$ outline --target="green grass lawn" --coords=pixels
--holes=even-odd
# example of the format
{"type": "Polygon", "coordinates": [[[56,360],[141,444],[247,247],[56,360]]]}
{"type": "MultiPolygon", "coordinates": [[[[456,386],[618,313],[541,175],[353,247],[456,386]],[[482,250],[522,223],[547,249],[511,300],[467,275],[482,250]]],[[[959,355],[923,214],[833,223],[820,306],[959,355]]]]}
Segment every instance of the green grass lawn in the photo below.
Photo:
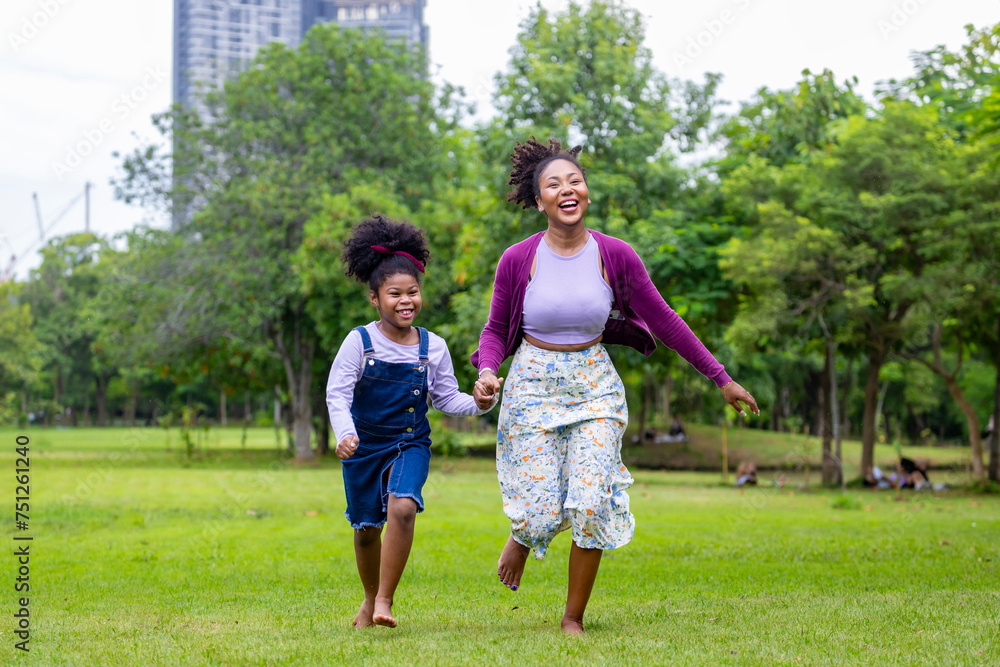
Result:
{"type": "MultiPolygon", "coordinates": [[[[761,488],[741,492],[718,486],[718,473],[636,471],[631,497],[638,528],[632,544],[606,554],[587,616],[588,636],[569,639],[557,631],[564,601],[569,535],[559,536],[544,562],[529,561],[521,589],[513,594],[496,581],[496,560],[507,534],[492,462],[486,459],[435,460],[425,491],[427,511],[418,518],[414,549],[395,602],[400,628],[356,631],[348,627],[361,600],[338,462],[328,459],[313,467],[294,467],[277,450],[272,431],[253,432],[247,450],[240,451],[238,429],[209,432],[199,456],[186,458],[176,436],[168,451],[161,429],[31,430],[31,651],[27,661],[40,664],[528,664],[565,662],[583,664],[1000,664],[1000,496],[972,496],[962,491],[908,493],[853,491],[843,500],[829,491],[761,488]]],[[[10,472],[1,476],[0,492],[14,504],[14,430],[3,429],[0,459],[10,472]]],[[[1,605],[13,613],[14,558],[8,555],[1,605]]],[[[9,614],[4,655],[16,658],[9,614]]],[[[15,532],[12,512],[5,531],[11,553],[15,532]]]]}

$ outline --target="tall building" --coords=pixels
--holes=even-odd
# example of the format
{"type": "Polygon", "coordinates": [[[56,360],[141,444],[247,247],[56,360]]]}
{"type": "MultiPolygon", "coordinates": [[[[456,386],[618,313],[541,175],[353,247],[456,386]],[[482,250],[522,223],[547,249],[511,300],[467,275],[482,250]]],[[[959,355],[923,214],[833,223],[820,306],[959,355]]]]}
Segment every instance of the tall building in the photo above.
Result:
{"type": "Polygon", "coordinates": [[[301,0],[174,0],[173,100],[205,112],[201,98],[208,90],[220,86],[231,73],[238,71],[254,56],[259,48],[270,42],[277,41],[293,46],[300,42],[302,22],[301,0]]]}
{"type": "Polygon", "coordinates": [[[242,68],[264,44],[277,41],[294,47],[314,24],[333,21],[345,27],[368,29],[376,27],[384,29],[390,37],[405,39],[408,44],[427,44],[428,31],[423,22],[424,0],[402,0],[395,2],[381,2],[369,0],[174,0],[173,101],[194,107],[203,113],[207,110],[201,100],[205,92],[222,84],[228,76],[242,68]]]}
{"type": "Polygon", "coordinates": [[[370,0],[303,0],[302,7],[303,34],[315,24],[332,21],[346,28],[381,28],[392,38],[406,39],[409,45],[421,44],[426,47],[428,43],[428,28],[423,23],[424,0],[403,0],[395,2],[374,2],[370,0]]]}

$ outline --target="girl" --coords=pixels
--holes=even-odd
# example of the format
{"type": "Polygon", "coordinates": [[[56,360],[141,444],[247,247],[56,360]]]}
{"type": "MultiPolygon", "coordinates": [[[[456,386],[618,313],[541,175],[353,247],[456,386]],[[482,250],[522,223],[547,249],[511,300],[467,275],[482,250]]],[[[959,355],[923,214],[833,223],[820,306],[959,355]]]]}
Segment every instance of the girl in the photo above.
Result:
{"type": "Polygon", "coordinates": [[[628,419],[624,387],[601,341],[628,345],[648,355],[656,348],[653,333],[719,386],[726,401],[743,414],[741,400],[757,413],[756,401],[732,379],[677,314],[666,305],[634,250],[624,241],[586,229],[584,219],[590,201],[587,180],[577,158],[580,147],[565,152],[558,141],[541,144],[533,139],[514,148],[508,201],[539,210],[547,221],[546,229],[508,248],[498,262],[489,318],[471,362],[480,370],[475,396],[499,394],[502,379],[494,376],[502,361],[514,354],[499,417],[497,467],[504,505],[512,530],[497,565],[500,582],[517,591],[530,549],[541,559],[555,534],[572,529],[568,596],[561,626],[565,633],[583,633],[583,617],[597,574],[603,550],[621,547],[631,541],[635,527],[627,491],[633,480],[620,459],[621,441],[628,419]]]}
{"type": "Polygon", "coordinates": [[[475,398],[459,391],[448,347],[443,339],[412,324],[421,309],[420,277],[430,254],[423,233],[410,223],[392,221],[376,214],[357,226],[342,252],[347,275],[369,284],[369,300],[378,312],[379,320],[352,330],[341,346],[332,365],[327,387],[327,403],[337,444],[336,455],[341,458],[347,502],[346,515],[353,528],[356,559],[365,597],[353,624],[356,628],[378,625],[397,627],[391,605],[412,545],[415,515],[424,509],[421,491],[428,474],[431,439],[427,417],[428,395],[435,408],[450,415],[478,415],[489,410],[497,401],[491,397],[475,398]]]}

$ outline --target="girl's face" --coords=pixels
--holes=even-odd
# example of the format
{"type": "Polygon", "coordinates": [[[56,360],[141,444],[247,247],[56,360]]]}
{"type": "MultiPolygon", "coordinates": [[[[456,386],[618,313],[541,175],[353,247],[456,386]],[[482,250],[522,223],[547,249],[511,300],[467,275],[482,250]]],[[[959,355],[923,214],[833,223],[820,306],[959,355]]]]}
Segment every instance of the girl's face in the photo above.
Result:
{"type": "Polygon", "coordinates": [[[539,176],[540,196],[536,198],[539,209],[546,214],[550,222],[571,226],[582,222],[589,202],[589,190],[581,172],[572,162],[559,158],[547,165],[539,176]]]}
{"type": "Polygon", "coordinates": [[[377,294],[370,290],[370,301],[378,310],[380,318],[383,323],[399,329],[406,329],[411,326],[421,307],[421,297],[419,283],[415,277],[405,273],[398,273],[388,277],[380,287],[377,294]]]}

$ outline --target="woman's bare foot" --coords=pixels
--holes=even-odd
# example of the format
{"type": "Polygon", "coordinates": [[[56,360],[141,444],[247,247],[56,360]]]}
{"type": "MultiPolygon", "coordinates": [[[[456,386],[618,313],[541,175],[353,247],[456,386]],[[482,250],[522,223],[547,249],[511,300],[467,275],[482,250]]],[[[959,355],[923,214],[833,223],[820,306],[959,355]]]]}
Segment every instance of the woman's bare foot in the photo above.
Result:
{"type": "Polygon", "coordinates": [[[374,603],[369,601],[366,599],[361,606],[357,615],[352,623],[353,627],[357,629],[374,626],[373,614],[374,603]]]}
{"type": "Polygon", "coordinates": [[[502,583],[513,591],[518,589],[530,549],[520,544],[510,535],[498,561],[498,575],[502,583]]]}
{"type": "Polygon", "coordinates": [[[561,629],[563,633],[571,635],[581,635],[585,633],[583,626],[582,620],[567,618],[569,617],[563,616],[561,623],[561,629]]]}
{"type": "Polygon", "coordinates": [[[382,599],[376,598],[373,616],[373,624],[391,628],[397,627],[397,622],[391,612],[392,602],[382,599]]]}

